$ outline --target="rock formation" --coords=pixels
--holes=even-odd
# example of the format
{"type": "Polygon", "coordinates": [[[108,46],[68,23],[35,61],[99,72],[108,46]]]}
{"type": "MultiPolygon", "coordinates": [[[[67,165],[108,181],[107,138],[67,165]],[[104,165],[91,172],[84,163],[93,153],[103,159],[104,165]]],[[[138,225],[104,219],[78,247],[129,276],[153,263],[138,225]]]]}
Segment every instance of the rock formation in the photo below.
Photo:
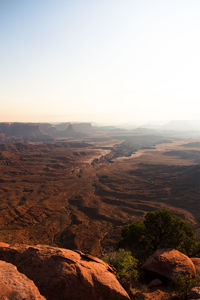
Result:
{"type": "Polygon", "coordinates": [[[197,275],[196,274],[195,266],[189,257],[178,251],[173,249],[160,249],[162,250],[157,250],[153,255],[148,258],[143,267],[145,270],[156,273],[170,279],[174,277],[177,274],[185,274],[193,276],[197,275]]]}
{"type": "Polygon", "coordinates": [[[11,246],[8,244],[0,243],[0,259],[12,263],[17,267],[19,271],[34,281],[40,292],[43,295],[49,300],[86,300],[103,300],[107,299],[112,300],[126,300],[130,299],[129,297],[117,280],[111,267],[100,259],[84,254],[81,252],[41,245],[34,246],[20,245],[11,246]]]}
{"type": "Polygon", "coordinates": [[[45,300],[45,298],[40,294],[38,289],[32,281],[23,274],[19,273],[16,267],[13,265],[9,263],[2,261],[0,261],[0,299],[4,299],[4,300],[8,299],[23,300],[21,299],[32,300],[45,300]]]}

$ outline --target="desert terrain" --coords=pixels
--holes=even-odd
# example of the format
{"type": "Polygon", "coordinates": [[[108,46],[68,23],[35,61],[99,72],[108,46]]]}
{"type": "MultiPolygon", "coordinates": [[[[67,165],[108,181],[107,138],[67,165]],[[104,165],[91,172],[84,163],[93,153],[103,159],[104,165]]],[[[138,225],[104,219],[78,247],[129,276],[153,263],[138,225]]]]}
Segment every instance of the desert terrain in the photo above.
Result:
{"type": "Polygon", "coordinates": [[[167,207],[193,226],[198,234],[200,226],[200,139],[175,138],[139,131],[127,131],[108,127],[96,128],[89,124],[74,124],[65,123],[56,125],[44,124],[8,124],[0,123],[0,240],[7,243],[49,244],[72,249],[79,249],[100,257],[104,252],[113,248],[120,235],[121,227],[129,222],[142,219],[146,212],[167,207]]]}

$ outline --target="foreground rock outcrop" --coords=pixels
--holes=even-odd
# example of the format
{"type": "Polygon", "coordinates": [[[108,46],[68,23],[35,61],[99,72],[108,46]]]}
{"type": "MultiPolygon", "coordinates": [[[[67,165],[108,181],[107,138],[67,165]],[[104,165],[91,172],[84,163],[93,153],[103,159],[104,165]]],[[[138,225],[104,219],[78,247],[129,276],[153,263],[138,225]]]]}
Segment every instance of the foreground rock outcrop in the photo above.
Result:
{"type": "Polygon", "coordinates": [[[21,245],[10,246],[10,244],[0,243],[0,259],[15,265],[19,271],[34,281],[40,292],[43,295],[49,300],[86,300],[103,300],[107,299],[112,300],[126,300],[130,299],[128,295],[117,280],[111,267],[100,259],[79,252],[42,245],[33,246],[21,245]]]}
{"type": "Polygon", "coordinates": [[[45,300],[45,298],[40,294],[38,289],[33,282],[24,275],[17,271],[17,268],[13,265],[9,263],[2,261],[0,261],[0,299],[8,300],[6,299],[20,300],[24,299],[29,300],[45,300]]]}
{"type": "Polygon", "coordinates": [[[156,273],[165,277],[171,279],[176,275],[182,273],[180,274],[191,275],[193,278],[196,274],[196,270],[194,265],[191,259],[187,256],[177,250],[173,249],[160,249],[162,250],[158,250],[151,256],[149,258],[145,263],[143,267],[146,271],[148,271],[156,273]]]}

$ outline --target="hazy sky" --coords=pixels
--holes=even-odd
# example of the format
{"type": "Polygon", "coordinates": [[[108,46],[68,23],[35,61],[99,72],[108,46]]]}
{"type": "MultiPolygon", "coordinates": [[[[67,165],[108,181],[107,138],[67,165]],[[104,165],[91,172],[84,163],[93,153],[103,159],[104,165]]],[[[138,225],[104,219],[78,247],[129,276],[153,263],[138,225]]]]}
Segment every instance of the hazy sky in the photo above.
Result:
{"type": "Polygon", "coordinates": [[[125,123],[146,122],[154,120],[183,119],[200,119],[200,0],[68,0],[0,0],[0,121],[88,121],[125,123]]]}

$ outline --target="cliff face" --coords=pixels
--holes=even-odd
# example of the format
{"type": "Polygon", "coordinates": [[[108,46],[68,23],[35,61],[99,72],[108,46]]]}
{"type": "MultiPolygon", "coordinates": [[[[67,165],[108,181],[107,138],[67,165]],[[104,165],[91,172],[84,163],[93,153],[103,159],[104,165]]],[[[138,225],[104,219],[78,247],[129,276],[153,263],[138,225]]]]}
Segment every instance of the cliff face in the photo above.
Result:
{"type": "Polygon", "coordinates": [[[4,141],[6,139],[10,140],[14,139],[15,140],[24,139],[32,141],[50,141],[55,139],[53,138],[63,138],[67,137],[74,138],[81,138],[81,137],[91,133],[94,129],[90,123],[80,123],[72,124],[68,122],[59,124],[41,123],[0,123],[0,141],[4,141]]]}
{"type": "MultiPolygon", "coordinates": [[[[113,300],[126,300],[130,299],[129,297],[117,280],[115,276],[114,271],[110,266],[101,260],[90,255],[86,255],[81,252],[41,245],[34,246],[20,245],[11,246],[8,244],[0,243],[0,260],[8,262],[12,269],[14,264],[20,273],[23,273],[20,276],[28,277],[30,286],[35,284],[37,287],[35,293],[38,292],[38,298],[32,298],[35,299],[45,299],[39,295],[38,288],[40,292],[46,299],[53,300],[57,299],[58,300],[102,300],[106,299],[113,300]]],[[[0,268],[0,288],[1,286],[1,274],[2,270],[0,268]]],[[[17,281],[16,286],[20,284],[17,281]]],[[[27,296],[25,299],[29,299],[27,296]]]]}

